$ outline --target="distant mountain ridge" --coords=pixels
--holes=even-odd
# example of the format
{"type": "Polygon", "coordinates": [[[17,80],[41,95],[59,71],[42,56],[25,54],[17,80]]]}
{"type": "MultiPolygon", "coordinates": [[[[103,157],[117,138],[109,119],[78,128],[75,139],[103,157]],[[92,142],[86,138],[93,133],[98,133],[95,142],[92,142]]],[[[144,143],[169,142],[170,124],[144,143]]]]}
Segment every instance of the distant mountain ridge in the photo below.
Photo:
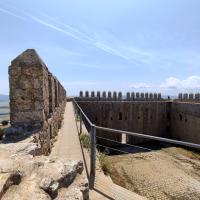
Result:
{"type": "Polygon", "coordinates": [[[0,94],[0,99],[1,103],[3,101],[9,101],[9,95],[6,95],[0,94]]]}

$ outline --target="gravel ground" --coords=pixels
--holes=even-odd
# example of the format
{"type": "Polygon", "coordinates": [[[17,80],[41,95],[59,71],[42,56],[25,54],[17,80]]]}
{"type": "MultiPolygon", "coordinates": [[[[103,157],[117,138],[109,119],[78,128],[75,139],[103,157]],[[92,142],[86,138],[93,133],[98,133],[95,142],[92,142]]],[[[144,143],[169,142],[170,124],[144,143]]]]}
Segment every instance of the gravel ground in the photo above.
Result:
{"type": "Polygon", "coordinates": [[[139,194],[150,199],[183,200],[200,200],[200,154],[196,153],[181,148],[171,147],[168,148],[163,148],[159,150],[149,152],[137,153],[126,155],[121,155],[109,156],[108,159],[110,160],[112,168],[111,173],[111,177],[115,183],[139,194]]]}

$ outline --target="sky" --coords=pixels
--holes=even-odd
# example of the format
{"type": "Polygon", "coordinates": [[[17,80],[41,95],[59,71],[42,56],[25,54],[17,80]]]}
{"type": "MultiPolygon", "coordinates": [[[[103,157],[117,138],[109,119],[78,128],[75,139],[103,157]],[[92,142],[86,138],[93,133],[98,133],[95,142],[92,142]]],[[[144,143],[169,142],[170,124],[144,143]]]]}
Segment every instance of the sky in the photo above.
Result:
{"type": "Polygon", "coordinates": [[[78,95],[80,90],[99,91],[116,91],[163,92],[161,94],[174,95],[180,92],[200,92],[200,0],[100,0],[7,0],[0,0],[0,94],[9,94],[8,67],[13,59],[28,48],[34,48],[46,64],[51,72],[59,79],[66,89],[69,95],[78,95]]]}

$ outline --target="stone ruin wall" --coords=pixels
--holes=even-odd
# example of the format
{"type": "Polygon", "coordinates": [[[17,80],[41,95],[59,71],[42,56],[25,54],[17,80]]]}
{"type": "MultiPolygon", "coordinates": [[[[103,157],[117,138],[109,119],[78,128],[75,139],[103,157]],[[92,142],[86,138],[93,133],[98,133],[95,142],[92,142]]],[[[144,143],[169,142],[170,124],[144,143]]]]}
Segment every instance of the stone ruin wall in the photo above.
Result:
{"type": "MultiPolygon", "coordinates": [[[[99,91],[96,95],[93,91],[90,95],[87,90],[84,95],[82,91],[77,99],[76,99],[83,110],[92,122],[97,125],[105,127],[119,129],[134,132],[175,139],[200,144],[200,101],[196,100],[184,101],[183,99],[169,100],[162,99],[161,94],[135,93],[127,93],[127,95],[123,97],[122,93],[110,92],[109,93],[103,92],[102,95],[99,91]]],[[[122,136],[115,134],[102,131],[97,131],[97,136],[101,136],[120,142],[122,141],[122,136]]],[[[148,140],[145,139],[128,136],[125,141],[130,144],[134,144],[141,143],[148,140]]],[[[114,146],[113,143],[105,142],[105,140],[101,143],[114,146]]]]}
{"type": "Polygon", "coordinates": [[[61,125],[62,120],[66,102],[66,92],[64,88],[57,79],[57,78],[50,73],[47,67],[38,55],[36,51],[32,49],[28,49],[11,62],[9,69],[10,95],[10,115],[11,127],[7,134],[6,134],[8,138],[22,138],[35,134],[35,139],[41,146],[42,153],[47,155],[50,151],[54,140],[56,136],[61,125]]]}

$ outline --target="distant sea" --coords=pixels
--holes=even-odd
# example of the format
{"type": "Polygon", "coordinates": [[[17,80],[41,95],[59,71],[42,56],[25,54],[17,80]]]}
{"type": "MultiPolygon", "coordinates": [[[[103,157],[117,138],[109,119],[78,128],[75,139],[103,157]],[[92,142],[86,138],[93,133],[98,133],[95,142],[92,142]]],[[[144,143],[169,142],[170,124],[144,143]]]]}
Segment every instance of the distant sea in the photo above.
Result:
{"type": "Polygon", "coordinates": [[[0,101],[0,115],[7,114],[10,112],[9,106],[9,102],[7,101],[0,101]]]}

